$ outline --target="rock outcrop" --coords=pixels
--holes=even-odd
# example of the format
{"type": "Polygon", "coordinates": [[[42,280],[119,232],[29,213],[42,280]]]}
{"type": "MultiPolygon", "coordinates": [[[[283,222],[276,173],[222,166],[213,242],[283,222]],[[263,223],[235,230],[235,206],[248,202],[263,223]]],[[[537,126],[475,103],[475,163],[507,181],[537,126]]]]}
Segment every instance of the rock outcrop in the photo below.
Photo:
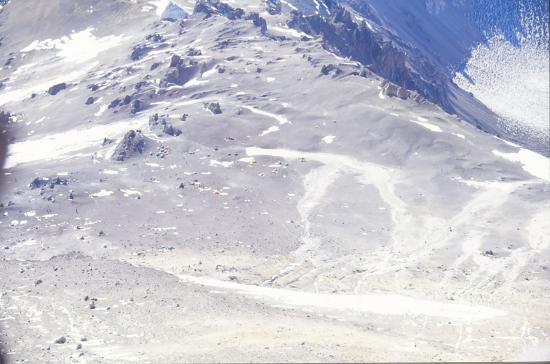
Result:
{"type": "Polygon", "coordinates": [[[169,84],[184,85],[192,79],[212,68],[214,63],[210,62],[201,62],[191,59],[184,59],[177,55],[173,55],[171,58],[168,71],[161,82],[161,87],[165,87],[169,84]]]}
{"type": "Polygon", "coordinates": [[[391,97],[397,97],[404,100],[407,99],[411,99],[420,102],[425,99],[417,93],[413,91],[411,91],[387,81],[383,81],[380,85],[381,90],[384,95],[391,97]]]}
{"type": "Polygon", "coordinates": [[[335,6],[331,16],[324,17],[317,14],[306,16],[293,10],[289,26],[312,36],[322,37],[325,48],[332,51],[336,50],[341,56],[348,57],[359,62],[375,73],[403,88],[415,91],[427,99],[443,106],[450,106],[447,101],[444,75],[439,74],[434,67],[420,57],[416,58],[414,64],[411,64],[410,54],[414,51],[406,49],[406,47],[384,39],[381,35],[371,30],[364,21],[357,23],[349,11],[340,6],[335,6]]]}
{"type": "Polygon", "coordinates": [[[221,114],[222,112],[222,110],[220,104],[217,102],[208,102],[204,104],[205,109],[208,110],[214,114],[221,114]]]}
{"type": "Polygon", "coordinates": [[[146,139],[139,130],[135,131],[130,129],[125,135],[115,149],[111,158],[112,160],[117,161],[123,161],[136,155],[140,155],[145,151],[146,147],[146,139]]]}
{"type": "Polygon", "coordinates": [[[181,135],[182,131],[180,129],[176,128],[167,120],[167,116],[163,115],[153,114],[149,119],[149,127],[151,131],[155,133],[159,136],[168,135],[173,136],[177,136],[181,135]]]}
{"type": "Polygon", "coordinates": [[[51,95],[55,95],[59,93],[61,91],[65,89],[66,89],[67,85],[66,83],[60,83],[50,87],[47,92],[47,93],[51,95]]]}
{"type": "Polygon", "coordinates": [[[194,14],[201,14],[207,18],[213,15],[222,15],[226,17],[231,20],[239,19],[244,16],[244,11],[239,8],[234,8],[229,5],[218,0],[198,0],[193,11],[194,14]]]}
{"type": "Polygon", "coordinates": [[[46,177],[38,177],[33,180],[29,185],[30,190],[31,189],[36,189],[46,187],[48,187],[52,189],[59,185],[67,186],[68,185],[68,181],[66,178],[62,178],[58,176],[56,177],[51,179],[46,177]]]}

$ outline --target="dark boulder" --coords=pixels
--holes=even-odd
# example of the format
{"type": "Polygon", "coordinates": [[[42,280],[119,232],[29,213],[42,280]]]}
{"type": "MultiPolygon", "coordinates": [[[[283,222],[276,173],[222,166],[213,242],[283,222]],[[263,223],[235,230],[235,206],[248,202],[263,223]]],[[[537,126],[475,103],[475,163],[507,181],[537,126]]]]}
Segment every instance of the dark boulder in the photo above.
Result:
{"type": "Polygon", "coordinates": [[[161,86],[169,84],[183,85],[204,71],[207,65],[191,60],[182,60],[179,56],[175,55],[171,57],[170,67],[163,80],[161,86]]]}
{"type": "Polygon", "coordinates": [[[144,45],[137,45],[135,46],[134,46],[130,55],[131,60],[136,61],[140,59],[147,54],[148,54],[148,52],[152,50],[152,48],[148,46],[144,45]]]}
{"type": "Polygon", "coordinates": [[[95,98],[93,97],[88,97],[88,98],[85,103],[86,105],[90,105],[94,103],[95,102],[95,98]]]}
{"type": "Polygon", "coordinates": [[[187,51],[187,55],[190,56],[200,56],[202,55],[202,51],[199,49],[191,48],[187,51]]]}
{"type": "Polygon", "coordinates": [[[121,99],[117,99],[119,98],[116,99],[112,101],[111,102],[108,106],[109,110],[110,109],[114,108],[120,105],[121,103],[121,99]]]}
{"type": "Polygon", "coordinates": [[[51,95],[55,95],[66,88],[67,87],[66,83],[60,83],[50,87],[47,92],[47,93],[51,95]]]}
{"type": "Polygon", "coordinates": [[[267,30],[267,24],[265,19],[261,17],[258,13],[254,12],[252,12],[246,16],[246,20],[251,20],[253,24],[257,27],[259,27],[262,33],[265,33],[267,30]]]}
{"type": "Polygon", "coordinates": [[[0,112],[0,124],[8,124],[10,120],[11,114],[9,112],[1,111],[0,112]]]}
{"type": "Polygon", "coordinates": [[[265,0],[266,4],[266,11],[271,15],[277,15],[281,14],[282,9],[281,2],[278,0],[265,0]]]}
{"type": "Polygon", "coordinates": [[[146,109],[147,108],[146,104],[142,101],[138,99],[134,100],[133,100],[131,104],[130,111],[131,114],[135,114],[146,109]]]}
{"type": "Polygon", "coordinates": [[[204,104],[205,109],[206,109],[213,113],[214,114],[221,114],[222,112],[222,110],[220,104],[217,102],[209,102],[204,104]]]}
{"type": "Polygon", "coordinates": [[[183,62],[183,61],[180,56],[176,55],[172,55],[171,60],[170,58],[170,63],[169,67],[174,68],[172,67],[176,67],[182,64],[183,62]]]}
{"type": "Polygon", "coordinates": [[[149,41],[155,42],[159,43],[164,41],[164,40],[163,36],[157,33],[152,33],[154,34],[150,34],[146,35],[145,39],[149,41]]]}
{"type": "Polygon", "coordinates": [[[128,105],[132,101],[132,97],[130,95],[126,95],[123,99],[118,98],[112,101],[111,102],[108,107],[109,109],[116,108],[116,107],[128,105]]]}

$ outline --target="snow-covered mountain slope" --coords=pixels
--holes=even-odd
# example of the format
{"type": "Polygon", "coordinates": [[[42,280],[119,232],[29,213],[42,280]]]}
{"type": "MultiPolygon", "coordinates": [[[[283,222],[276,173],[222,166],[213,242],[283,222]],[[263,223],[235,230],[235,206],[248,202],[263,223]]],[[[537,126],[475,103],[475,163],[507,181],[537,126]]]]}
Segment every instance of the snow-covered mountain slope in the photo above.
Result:
{"type": "Polygon", "coordinates": [[[354,27],[334,2],[200,1],[91,0],[42,2],[13,0],[0,13],[1,108],[0,121],[11,137],[2,198],[0,266],[0,337],[11,361],[104,363],[230,361],[358,361],[547,359],[548,355],[550,267],[548,158],[474,127],[475,121],[447,113],[434,96],[439,91],[464,112],[494,117],[480,102],[449,84],[440,64],[373,16],[382,17],[373,2],[372,17],[354,27]],[[357,39],[370,46],[359,51],[350,48],[357,39]],[[426,78],[430,66],[440,76],[426,78]],[[353,36],[341,30],[345,26],[354,28],[353,36]]]}
{"type": "MultiPolygon", "coordinates": [[[[300,10],[318,25],[312,27],[318,35],[323,32],[326,45],[365,64],[373,64],[377,73],[401,86],[417,91],[439,106],[486,131],[513,141],[545,155],[550,155],[550,111],[548,98],[549,70],[548,5],[546,1],[488,2],[475,0],[461,1],[366,1],[345,0],[340,3],[302,0],[293,2],[291,8],[300,10]],[[384,45],[374,46],[372,38],[382,38],[384,45]],[[340,34],[334,37],[330,28],[338,29],[340,34]],[[350,13],[345,16],[340,15],[343,7],[350,13]],[[391,55],[378,49],[392,50],[391,55]],[[516,75],[512,80],[510,74],[516,75]]],[[[306,29],[311,28],[311,21],[304,26],[304,22],[293,23],[306,29]]]]}

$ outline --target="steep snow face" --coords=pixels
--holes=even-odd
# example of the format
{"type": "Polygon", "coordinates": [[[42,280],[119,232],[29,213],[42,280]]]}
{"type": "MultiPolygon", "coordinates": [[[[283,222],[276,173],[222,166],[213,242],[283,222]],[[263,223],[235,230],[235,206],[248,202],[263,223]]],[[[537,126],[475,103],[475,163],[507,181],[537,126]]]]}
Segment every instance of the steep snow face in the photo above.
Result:
{"type": "Polygon", "coordinates": [[[487,44],[480,44],[473,49],[471,57],[468,61],[465,70],[454,77],[454,81],[462,88],[474,94],[477,98],[503,118],[504,122],[511,128],[518,128],[548,137],[550,118],[548,85],[550,81],[549,75],[548,52],[527,41],[519,47],[515,46],[501,35],[496,35],[490,39],[487,44]]]}
{"type": "Polygon", "coordinates": [[[482,6],[478,10],[483,18],[478,21],[489,39],[486,43],[481,43],[474,47],[463,71],[456,74],[454,80],[460,87],[470,92],[501,117],[504,124],[511,129],[518,129],[524,133],[532,135],[548,144],[550,131],[549,86],[550,80],[548,37],[548,6],[546,2],[530,1],[520,1],[513,4],[499,4],[502,16],[487,19],[482,6]]]}
{"type": "MultiPolygon", "coordinates": [[[[148,3],[155,8],[155,12],[158,17],[162,20],[170,20],[172,21],[184,19],[188,17],[188,11],[191,9],[186,1],[184,5],[168,0],[155,0],[148,3]]],[[[150,9],[149,5],[145,5],[142,9],[142,11],[149,11],[150,9]]]]}
{"type": "MultiPolygon", "coordinates": [[[[486,131],[506,136],[545,154],[549,154],[549,117],[548,88],[549,78],[548,57],[548,2],[539,0],[525,0],[515,1],[497,0],[493,1],[469,0],[460,1],[428,0],[423,1],[375,0],[367,2],[359,0],[342,0],[341,3],[347,4],[357,13],[378,25],[377,30],[392,38],[392,34],[397,35],[396,43],[403,42],[413,45],[409,56],[412,60],[417,51],[449,79],[445,82],[452,80],[462,89],[469,92],[494,114],[492,118],[467,115],[459,110],[463,108],[451,100],[452,107],[448,109],[440,99],[435,101],[448,111],[456,112],[460,117],[478,124],[486,131]]],[[[428,72],[423,75],[428,80],[435,78],[428,72]]],[[[452,85],[447,88],[447,93],[454,93],[452,85]]]]}

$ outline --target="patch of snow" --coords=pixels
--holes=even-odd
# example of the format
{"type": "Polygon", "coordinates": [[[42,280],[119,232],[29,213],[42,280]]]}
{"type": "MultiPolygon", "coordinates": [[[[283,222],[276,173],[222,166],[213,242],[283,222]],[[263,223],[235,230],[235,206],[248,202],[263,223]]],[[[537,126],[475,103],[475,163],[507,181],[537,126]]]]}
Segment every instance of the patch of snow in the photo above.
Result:
{"type": "MultiPolygon", "coordinates": [[[[99,146],[106,136],[113,137],[117,137],[122,135],[130,129],[139,129],[147,122],[143,120],[132,120],[104,125],[99,125],[86,128],[75,129],[64,132],[48,135],[40,138],[36,138],[15,143],[9,145],[7,158],[5,168],[12,168],[20,164],[44,160],[52,160],[61,158],[67,156],[74,156],[74,152],[94,146],[99,146]]],[[[91,155],[91,153],[85,155],[91,155]]]]}
{"type": "Polygon", "coordinates": [[[328,135],[324,137],[323,136],[322,141],[325,142],[326,144],[330,144],[333,143],[333,142],[335,138],[336,137],[332,135],[328,135]]]}
{"type": "Polygon", "coordinates": [[[47,39],[40,41],[36,40],[20,51],[26,53],[33,51],[48,50],[53,49],[57,50],[57,55],[62,58],[67,62],[72,63],[80,63],[88,61],[94,58],[99,54],[116,46],[122,42],[126,37],[119,35],[111,35],[100,38],[96,38],[92,33],[95,28],[89,27],[79,32],[73,33],[68,36],[65,36],[58,39],[47,39]]]}
{"type": "Polygon", "coordinates": [[[209,83],[209,80],[202,80],[195,78],[192,79],[184,84],[183,87],[183,88],[187,88],[195,86],[198,86],[209,83]]]}
{"type": "Polygon", "coordinates": [[[247,163],[251,164],[256,163],[256,162],[255,158],[251,157],[242,157],[244,158],[240,158],[238,161],[245,163],[247,163]]]}
{"type": "Polygon", "coordinates": [[[262,131],[259,135],[260,136],[264,136],[271,133],[279,131],[281,129],[277,126],[272,126],[262,131]]]}
{"type": "Polygon", "coordinates": [[[210,160],[210,161],[209,165],[213,167],[221,166],[222,167],[227,168],[231,166],[235,162],[229,161],[224,161],[210,160]]]}
{"type": "Polygon", "coordinates": [[[108,109],[108,105],[104,104],[105,105],[100,105],[99,109],[94,115],[94,116],[99,117],[104,114],[104,112],[108,109]]]}
{"type": "Polygon", "coordinates": [[[311,38],[308,34],[301,32],[291,28],[285,27],[272,26],[268,26],[268,30],[271,32],[281,33],[287,36],[298,38],[304,37],[311,38]]]}
{"type": "Polygon", "coordinates": [[[157,168],[162,167],[157,163],[146,162],[145,165],[150,167],[157,168]]]}
{"type": "Polygon", "coordinates": [[[420,315],[430,317],[442,317],[463,322],[477,321],[507,315],[504,311],[484,306],[474,306],[463,304],[421,299],[395,294],[339,294],[317,293],[288,289],[267,287],[224,281],[206,277],[199,277],[188,275],[177,275],[182,281],[205,286],[226,290],[230,292],[266,301],[273,305],[281,305],[304,309],[317,309],[333,311],[365,313],[385,315],[410,316],[420,315]]]}
{"type": "Polygon", "coordinates": [[[420,117],[415,120],[411,119],[410,121],[419,125],[433,132],[442,132],[442,130],[439,126],[435,125],[432,124],[425,121],[423,121],[427,119],[421,118],[420,117]]]}
{"type": "Polygon", "coordinates": [[[121,192],[124,193],[124,196],[127,197],[135,195],[138,196],[142,196],[142,193],[136,190],[130,189],[120,189],[121,192]]]}
{"type": "Polygon", "coordinates": [[[517,153],[509,153],[501,152],[497,150],[492,151],[494,155],[498,156],[513,162],[518,162],[522,164],[522,168],[527,172],[536,177],[544,180],[550,182],[550,159],[544,156],[532,151],[522,148],[521,147],[517,153]]]}
{"type": "Polygon", "coordinates": [[[102,189],[102,190],[96,193],[92,194],[90,194],[90,197],[94,198],[101,197],[105,197],[110,196],[115,192],[102,189]]]}
{"type": "Polygon", "coordinates": [[[280,125],[286,124],[290,122],[289,121],[286,117],[261,110],[250,106],[244,105],[242,107],[254,113],[271,118],[272,118],[278,121],[280,125]]]}

